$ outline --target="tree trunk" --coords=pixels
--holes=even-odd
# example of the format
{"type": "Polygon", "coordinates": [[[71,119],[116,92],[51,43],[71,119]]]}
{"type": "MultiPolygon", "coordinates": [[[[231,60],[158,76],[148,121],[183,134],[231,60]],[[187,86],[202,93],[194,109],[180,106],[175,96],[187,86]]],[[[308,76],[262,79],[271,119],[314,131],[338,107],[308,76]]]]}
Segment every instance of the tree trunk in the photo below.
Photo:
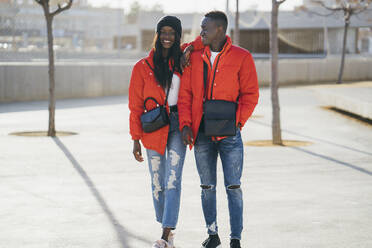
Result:
{"type": "Polygon", "coordinates": [[[239,0],[236,0],[236,7],[235,22],[234,39],[234,44],[238,46],[240,42],[240,38],[239,21],[239,0]]]}
{"type": "Polygon", "coordinates": [[[52,27],[53,17],[48,13],[46,16],[47,29],[48,45],[49,68],[49,108],[48,106],[49,111],[49,115],[48,136],[56,137],[55,122],[55,79],[54,74],[55,70],[54,61],[53,42],[53,38],[52,27]]]}
{"type": "Polygon", "coordinates": [[[15,28],[16,17],[14,16],[12,20],[12,47],[13,51],[17,51],[16,42],[16,26],[15,28]]]}
{"type": "Polygon", "coordinates": [[[348,20],[345,20],[344,30],[343,43],[341,59],[341,63],[339,72],[337,84],[341,84],[342,82],[343,73],[344,69],[345,57],[346,53],[347,37],[348,28],[350,23],[348,20]]]}
{"type": "Polygon", "coordinates": [[[278,91],[278,17],[279,5],[276,0],[272,0],[271,30],[270,34],[271,60],[271,78],[272,76],[271,85],[271,90],[272,112],[273,116],[272,121],[272,138],[273,144],[282,145],[281,129],[280,122],[280,111],[278,91]]]}

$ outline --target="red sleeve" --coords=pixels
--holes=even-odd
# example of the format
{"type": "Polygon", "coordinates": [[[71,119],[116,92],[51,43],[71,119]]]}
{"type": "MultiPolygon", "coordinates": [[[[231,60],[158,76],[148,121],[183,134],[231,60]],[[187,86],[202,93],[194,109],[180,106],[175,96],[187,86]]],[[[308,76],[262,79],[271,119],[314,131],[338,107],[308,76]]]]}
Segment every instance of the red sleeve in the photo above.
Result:
{"type": "Polygon", "coordinates": [[[134,67],[132,71],[129,88],[129,98],[130,120],[130,133],[133,140],[137,140],[141,139],[142,135],[142,127],[141,123],[140,118],[143,112],[143,101],[144,103],[143,94],[143,87],[144,83],[143,78],[141,74],[141,69],[142,61],[139,61],[134,67]]]}
{"type": "Polygon", "coordinates": [[[177,103],[179,115],[179,125],[181,132],[183,128],[182,127],[187,126],[191,127],[192,117],[192,101],[193,95],[192,97],[191,79],[191,75],[192,65],[190,66],[185,68],[181,80],[181,84],[179,92],[178,101],[177,103]]]}
{"type": "Polygon", "coordinates": [[[181,45],[181,50],[184,51],[188,46],[192,45],[194,49],[194,51],[199,50],[200,50],[204,49],[204,45],[203,44],[200,36],[197,36],[195,40],[189,43],[185,43],[181,45]]]}
{"type": "Polygon", "coordinates": [[[239,82],[240,86],[238,112],[238,122],[243,127],[246,122],[253,112],[258,102],[259,94],[259,90],[256,70],[253,58],[250,53],[248,56],[246,56],[241,66],[239,73],[239,82]]]}

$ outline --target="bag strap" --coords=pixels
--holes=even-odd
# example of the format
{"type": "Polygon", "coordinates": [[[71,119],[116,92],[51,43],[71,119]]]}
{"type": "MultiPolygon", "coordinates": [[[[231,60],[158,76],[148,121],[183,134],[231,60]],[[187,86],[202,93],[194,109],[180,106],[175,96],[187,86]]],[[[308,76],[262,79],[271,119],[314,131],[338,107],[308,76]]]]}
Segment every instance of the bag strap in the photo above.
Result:
{"type": "MultiPolygon", "coordinates": [[[[207,63],[203,60],[203,72],[204,86],[205,92],[204,97],[206,97],[207,93],[207,87],[208,71],[208,67],[207,63]]],[[[213,78],[211,86],[211,90],[210,99],[212,99],[213,93],[213,89],[215,78],[216,72],[219,62],[221,55],[222,54],[218,54],[216,60],[217,58],[215,69],[213,74],[213,78]]],[[[209,59],[208,55],[207,58],[209,59]]]]}
{"type": "MultiPolygon", "coordinates": [[[[203,73],[204,89],[205,89],[204,96],[205,97],[207,93],[206,90],[207,92],[207,87],[208,71],[208,67],[207,63],[203,60],[203,73]]],[[[213,88],[215,77],[215,72],[214,74],[212,83],[211,96],[210,98],[212,99],[213,92],[213,88]]],[[[239,94],[236,100],[237,104],[238,103],[240,96],[239,94]]],[[[216,71],[218,64],[219,60],[219,56],[217,62],[216,66],[216,70],[215,68],[216,71]]]]}
{"type": "MultiPolygon", "coordinates": [[[[149,110],[146,109],[146,102],[151,99],[152,100],[156,102],[157,106],[158,107],[159,107],[159,103],[157,102],[155,98],[151,97],[149,97],[145,99],[144,104],[144,108],[145,112],[149,110]]],[[[165,107],[167,103],[168,98],[171,85],[172,81],[171,81],[170,85],[168,87],[166,94],[166,98],[163,106],[165,107]]],[[[150,64],[147,60],[146,58],[145,61],[146,63],[152,71],[155,72],[154,70],[150,64]]],[[[173,77],[173,76],[175,65],[173,65],[171,73],[172,77],[173,77]]]]}
{"type": "Polygon", "coordinates": [[[151,70],[154,72],[154,70],[147,60],[146,58],[145,61],[151,70]]]}
{"type": "Polygon", "coordinates": [[[217,56],[216,60],[217,59],[218,60],[214,63],[216,63],[215,70],[214,70],[212,82],[211,87],[211,92],[210,99],[212,99],[213,93],[213,89],[216,73],[216,72],[220,59],[221,55],[221,51],[217,56]]]}
{"type": "Polygon", "coordinates": [[[152,97],[149,97],[145,99],[144,104],[144,109],[146,113],[148,111],[146,107],[146,104],[148,100],[151,100],[155,102],[158,108],[159,106],[159,104],[156,99],[152,97]]]}
{"type": "Polygon", "coordinates": [[[205,97],[206,99],[207,91],[207,87],[208,71],[208,67],[207,63],[203,60],[203,73],[204,89],[204,100],[206,100],[205,97]]]}

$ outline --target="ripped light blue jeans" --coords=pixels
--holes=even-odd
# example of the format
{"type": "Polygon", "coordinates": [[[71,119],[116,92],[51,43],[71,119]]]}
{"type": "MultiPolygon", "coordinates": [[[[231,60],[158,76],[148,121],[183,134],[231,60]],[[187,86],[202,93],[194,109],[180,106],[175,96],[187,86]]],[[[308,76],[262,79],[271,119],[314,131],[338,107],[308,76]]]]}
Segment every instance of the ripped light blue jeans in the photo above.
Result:
{"type": "Polygon", "coordinates": [[[216,199],[217,171],[217,158],[219,153],[221,159],[224,176],[224,183],[227,193],[231,232],[230,237],[232,239],[241,239],[241,235],[243,227],[243,204],[242,191],[240,187],[243,165],[243,145],[240,132],[238,129],[236,135],[228,137],[219,141],[212,141],[211,137],[205,136],[203,132],[199,132],[197,138],[194,149],[195,158],[198,171],[200,178],[202,192],[201,193],[202,207],[207,228],[208,228],[208,234],[214,234],[218,233],[217,220],[216,199]]]}
{"type": "Polygon", "coordinates": [[[156,220],[161,223],[163,228],[176,228],[180,206],[181,184],[183,167],[186,151],[186,147],[183,143],[181,134],[179,130],[178,112],[170,112],[170,127],[165,155],[162,155],[153,150],[147,149],[147,154],[149,165],[149,169],[151,177],[153,201],[156,215],[156,220]]]}

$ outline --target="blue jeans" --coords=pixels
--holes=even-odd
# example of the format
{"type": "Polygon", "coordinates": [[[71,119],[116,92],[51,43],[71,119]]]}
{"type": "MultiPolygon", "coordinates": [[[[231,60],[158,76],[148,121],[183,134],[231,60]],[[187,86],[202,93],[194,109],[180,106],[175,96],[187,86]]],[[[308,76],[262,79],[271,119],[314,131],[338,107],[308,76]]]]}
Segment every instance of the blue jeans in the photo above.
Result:
{"type": "Polygon", "coordinates": [[[208,234],[218,234],[216,203],[216,188],[217,180],[216,176],[217,162],[217,156],[220,155],[224,174],[224,182],[227,194],[230,219],[230,226],[231,230],[230,239],[241,239],[241,233],[243,229],[243,204],[242,191],[240,187],[241,183],[241,178],[243,166],[243,145],[239,129],[235,136],[231,136],[219,141],[212,141],[211,137],[205,136],[203,132],[199,132],[196,141],[194,151],[197,167],[200,178],[202,191],[201,193],[202,207],[207,228],[208,228],[208,234]]]}
{"type": "Polygon", "coordinates": [[[153,150],[147,149],[147,154],[149,165],[149,169],[151,176],[153,201],[156,215],[156,220],[161,223],[163,228],[176,228],[178,218],[180,203],[182,173],[186,150],[186,146],[183,144],[181,134],[179,130],[178,112],[170,112],[170,126],[167,143],[166,151],[164,156],[153,150]]]}

